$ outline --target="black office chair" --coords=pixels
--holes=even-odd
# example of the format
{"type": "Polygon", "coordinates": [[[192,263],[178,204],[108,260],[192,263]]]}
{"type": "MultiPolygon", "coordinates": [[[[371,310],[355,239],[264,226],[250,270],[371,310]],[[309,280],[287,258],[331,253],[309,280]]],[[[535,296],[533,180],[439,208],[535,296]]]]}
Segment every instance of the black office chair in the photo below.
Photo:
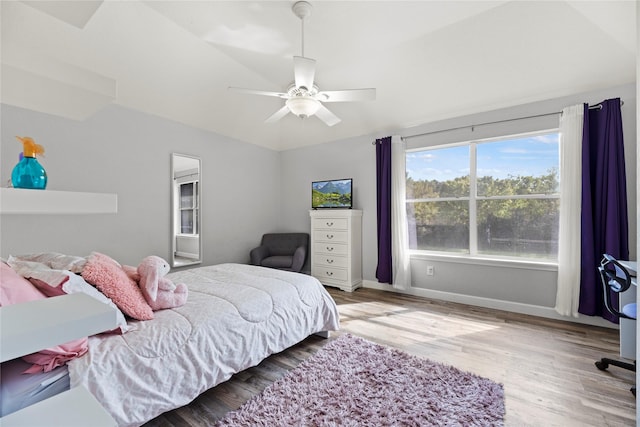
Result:
{"type": "MultiPolygon", "coordinates": [[[[614,258],[610,255],[604,254],[601,262],[598,268],[601,278],[603,288],[604,300],[607,310],[620,319],[623,318],[637,320],[637,303],[632,303],[624,305],[620,311],[613,307],[609,292],[612,291],[618,294],[627,291],[632,284],[632,280],[628,271],[614,258]]],[[[596,367],[601,370],[606,370],[611,365],[636,372],[636,362],[630,363],[614,359],[603,358],[595,363],[596,367]]],[[[633,386],[630,390],[636,396],[636,387],[633,386]]]]}

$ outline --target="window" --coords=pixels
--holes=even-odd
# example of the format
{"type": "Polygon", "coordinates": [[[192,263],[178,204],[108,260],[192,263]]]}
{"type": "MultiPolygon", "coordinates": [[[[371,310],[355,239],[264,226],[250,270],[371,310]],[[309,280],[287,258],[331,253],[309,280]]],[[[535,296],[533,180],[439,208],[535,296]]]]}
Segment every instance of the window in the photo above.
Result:
{"type": "Polygon", "coordinates": [[[194,235],[200,232],[196,229],[198,210],[197,202],[198,182],[194,180],[194,182],[181,183],[179,186],[180,232],[182,234],[190,234],[194,235]]]}
{"type": "Polygon", "coordinates": [[[549,260],[557,259],[559,207],[559,135],[557,131],[528,135],[519,135],[484,141],[475,141],[446,146],[406,151],[406,198],[410,249],[488,257],[512,257],[549,260]]]}

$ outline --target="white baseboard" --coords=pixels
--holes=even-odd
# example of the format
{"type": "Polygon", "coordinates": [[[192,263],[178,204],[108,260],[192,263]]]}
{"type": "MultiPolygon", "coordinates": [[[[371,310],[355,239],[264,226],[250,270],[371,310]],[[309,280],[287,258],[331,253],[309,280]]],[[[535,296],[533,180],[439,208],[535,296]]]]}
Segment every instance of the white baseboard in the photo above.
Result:
{"type": "Polygon", "coordinates": [[[412,287],[406,290],[395,289],[391,285],[383,284],[369,280],[363,280],[363,287],[374,289],[418,296],[432,299],[465,304],[487,308],[553,319],[596,326],[618,329],[618,325],[614,324],[599,317],[585,316],[581,314],[578,318],[563,316],[557,313],[554,308],[520,303],[467,295],[427,289],[412,287]]]}
{"type": "Polygon", "coordinates": [[[180,257],[192,259],[198,259],[199,257],[199,255],[195,253],[181,252],[178,251],[174,254],[178,257],[180,257]]]}

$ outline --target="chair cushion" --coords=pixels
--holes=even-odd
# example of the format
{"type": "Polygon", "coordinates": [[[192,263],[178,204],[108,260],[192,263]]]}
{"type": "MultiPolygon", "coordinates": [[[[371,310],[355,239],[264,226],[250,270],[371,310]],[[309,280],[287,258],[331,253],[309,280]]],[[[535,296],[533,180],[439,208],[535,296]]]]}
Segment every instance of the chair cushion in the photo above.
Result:
{"type": "Polygon", "coordinates": [[[292,265],[293,256],[271,256],[262,260],[261,265],[265,267],[274,268],[290,268],[292,265]]]}
{"type": "Polygon", "coordinates": [[[637,319],[637,305],[636,303],[632,303],[624,306],[622,310],[622,313],[634,319],[637,319]]]}

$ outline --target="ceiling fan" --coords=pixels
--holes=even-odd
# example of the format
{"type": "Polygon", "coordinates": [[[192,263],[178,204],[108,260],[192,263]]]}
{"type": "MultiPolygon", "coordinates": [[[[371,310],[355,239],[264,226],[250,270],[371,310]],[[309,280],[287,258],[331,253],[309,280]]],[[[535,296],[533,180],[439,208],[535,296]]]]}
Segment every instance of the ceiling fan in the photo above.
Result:
{"type": "Polygon", "coordinates": [[[292,11],[302,22],[302,56],[294,56],[294,83],[289,86],[285,92],[272,92],[232,87],[228,89],[242,93],[278,97],[286,100],[284,106],[266,119],[264,123],[273,123],[284,117],[290,112],[302,119],[315,115],[327,125],[332,126],[340,122],[339,118],[323,105],[324,102],[343,102],[375,100],[376,89],[372,88],[328,91],[320,91],[318,87],[314,82],[316,60],[304,56],[304,20],[311,15],[312,8],[311,4],[305,1],[298,1],[292,5],[292,11]]]}

